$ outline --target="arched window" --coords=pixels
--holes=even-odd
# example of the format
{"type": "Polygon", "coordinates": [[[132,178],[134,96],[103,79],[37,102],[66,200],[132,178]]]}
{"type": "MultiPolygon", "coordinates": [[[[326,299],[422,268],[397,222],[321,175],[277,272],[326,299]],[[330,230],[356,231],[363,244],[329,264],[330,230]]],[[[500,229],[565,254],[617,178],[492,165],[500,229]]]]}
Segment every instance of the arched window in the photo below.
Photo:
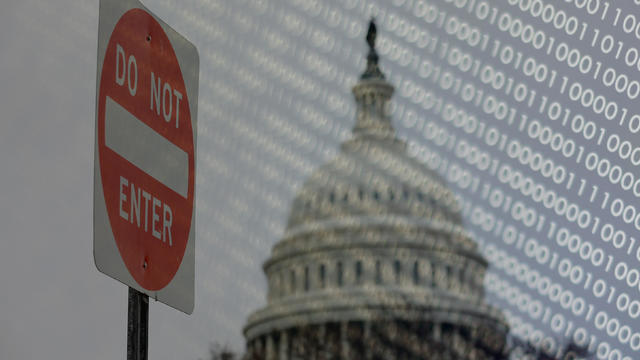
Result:
{"type": "Polygon", "coordinates": [[[304,290],[307,291],[309,290],[309,267],[307,266],[305,266],[304,271],[304,290]]]}
{"type": "Polygon", "coordinates": [[[400,283],[401,276],[402,270],[402,265],[400,261],[400,260],[395,260],[394,263],[394,268],[395,280],[396,284],[400,283]]]}
{"type": "Polygon", "coordinates": [[[326,273],[325,265],[323,264],[321,264],[319,268],[319,275],[320,287],[323,288],[325,287],[326,283],[326,276],[325,271],[326,273]]]}
{"type": "Polygon", "coordinates": [[[362,266],[362,262],[359,260],[358,260],[355,265],[355,270],[356,284],[360,285],[362,282],[362,275],[363,271],[362,266]]]}
{"type": "Polygon", "coordinates": [[[431,278],[431,283],[432,287],[435,287],[436,285],[436,281],[437,273],[435,264],[433,264],[431,268],[432,275],[431,278]]]}

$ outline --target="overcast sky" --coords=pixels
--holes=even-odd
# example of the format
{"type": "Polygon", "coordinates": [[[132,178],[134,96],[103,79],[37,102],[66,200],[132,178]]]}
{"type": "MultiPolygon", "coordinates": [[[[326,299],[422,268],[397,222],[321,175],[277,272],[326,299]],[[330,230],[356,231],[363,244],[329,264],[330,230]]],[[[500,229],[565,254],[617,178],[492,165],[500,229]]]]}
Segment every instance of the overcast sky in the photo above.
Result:
{"type": "MultiPolygon", "coordinates": [[[[0,359],[124,359],[126,342],[127,288],[97,271],[94,265],[92,243],[94,125],[98,1],[57,1],[11,0],[2,4],[0,14],[0,210],[0,359]]],[[[334,151],[340,138],[351,125],[352,103],[347,84],[322,84],[346,99],[349,113],[326,112],[338,124],[319,131],[308,121],[301,130],[316,139],[315,146],[300,145],[272,125],[264,125],[261,118],[292,120],[296,114],[281,114],[265,88],[252,89],[241,81],[243,74],[232,69],[252,66],[243,46],[251,45],[265,51],[258,24],[270,22],[277,9],[289,3],[281,0],[267,6],[263,1],[236,2],[195,0],[181,1],[147,0],[144,4],[196,45],[200,53],[200,79],[197,180],[196,300],[194,312],[190,317],[156,301],[150,304],[150,358],[193,359],[205,356],[211,340],[229,344],[238,351],[244,348],[241,329],[248,314],[265,304],[265,283],[261,268],[271,246],[283,232],[291,199],[308,172],[334,151]],[[275,143],[286,152],[294,152],[305,162],[294,167],[281,157],[269,155],[268,143],[275,143]],[[264,114],[259,107],[271,103],[272,110],[264,114]],[[321,142],[315,138],[320,134],[326,138],[321,142]]],[[[358,27],[358,38],[339,35],[364,54],[364,42],[358,27]]],[[[344,64],[353,83],[363,62],[344,64]]],[[[263,86],[268,77],[255,80],[263,86]]],[[[360,26],[367,26],[365,15],[360,26]]]]}
{"type": "MultiPolygon", "coordinates": [[[[151,301],[149,352],[152,359],[204,359],[211,341],[229,344],[236,352],[245,349],[241,330],[249,314],[264,305],[266,288],[262,265],[274,243],[283,235],[292,198],[311,172],[334,155],[354,124],[354,106],[350,90],[364,68],[366,49],[364,34],[374,4],[389,15],[378,28],[382,69],[396,88],[396,103],[427,118],[419,102],[410,100],[399,79],[416,79],[417,64],[405,61],[402,50],[422,55],[416,44],[398,36],[397,18],[419,21],[401,0],[332,0],[146,0],[144,4],[194,44],[200,53],[196,198],[196,293],[194,314],[188,316],[159,302],[151,301]]],[[[124,359],[126,346],[127,287],[99,272],[94,265],[92,224],[98,0],[82,1],[7,0],[0,5],[0,235],[0,359],[124,359]]],[[[400,135],[421,144],[428,143],[422,133],[411,129],[400,118],[393,121],[400,135]]],[[[584,178],[605,188],[604,180],[576,168],[576,179],[584,178]]],[[[570,161],[546,148],[540,151],[560,163],[570,161]]],[[[491,35],[507,43],[513,39],[490,28],[491,35]]],[[[574,71],[574,76],[594,88],[601,86],[574,71]]],[[[512,255],[536,268],[537,264],[514,250],[512,255]]],[[[549,218],[562,222],[551,211],[533,203],[549,218]]],[[[624,138],[633,137],[608,123],[609,129],[624,138]]],[[[565,42],[575,41],[566,35],[545,28],[565,42]]],[[[446,39],[445,31],[426,27],[431,33],[446,39]]],[[[569,4],[557,1],[557,6],[569,11],[578,11],[569,4]]],[[[610,89],[600,89],[613,99],[621,98],[610,89]]],[[[480,195],[467,192],[461,194],[476,202],[480,195]]],[[[621,31],[606,24],[597,24],[605,31],[621,31]]],[[[619,219],[607,219],[621,228],[628,226],[619,219]]],[[[541,84],[531,82],[527,85],[546,93],[541,84]]],[[[632,110],[636,105],[623,99],[620,104],[632,110]]],[[[598,304],[593,303],[615,313],[614,305],[598,304]]],[[[500,129],[511,136],[516,130],[505,126],[500,129]]],[[[488,234],[486,241],[505,245],[488,234]]],[[[474,53],[479,58],[489,59],[489,53],[474,53]]],[[[629,3],[623,14],[637,10],[629,3]]],[[[611,216],[594,209],[603,220],[611,216]]],[[[472,136],[457,129],[459,138],[472,136]]],[[[527,44],[515,44],[525,54],[527,44]]],[[[583,239],[594,237],[584,229],[583,239]]],[[[506,154],[493,154],[504,161],[506,154]]],[[[477,118],[487,118],[478,109],[477,118]]],[[[627,163],[625,169],[638,173],[627,163]]],[[[617,197],[626,197],[619,188],[617,197]]]]}

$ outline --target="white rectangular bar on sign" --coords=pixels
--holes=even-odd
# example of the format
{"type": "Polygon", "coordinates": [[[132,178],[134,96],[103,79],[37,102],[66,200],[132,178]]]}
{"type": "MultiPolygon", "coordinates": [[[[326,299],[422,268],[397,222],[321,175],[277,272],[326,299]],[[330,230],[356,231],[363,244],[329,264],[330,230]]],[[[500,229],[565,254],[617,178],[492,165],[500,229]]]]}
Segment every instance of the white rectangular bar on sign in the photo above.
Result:
{"type": "Polygon", "coordinates": [[[107,96],[105,114],[105,145],[143,171],[182,196],[187,199],[188,187],[188,153],[171,142],[141,121],[115,101],[107,96]]]}

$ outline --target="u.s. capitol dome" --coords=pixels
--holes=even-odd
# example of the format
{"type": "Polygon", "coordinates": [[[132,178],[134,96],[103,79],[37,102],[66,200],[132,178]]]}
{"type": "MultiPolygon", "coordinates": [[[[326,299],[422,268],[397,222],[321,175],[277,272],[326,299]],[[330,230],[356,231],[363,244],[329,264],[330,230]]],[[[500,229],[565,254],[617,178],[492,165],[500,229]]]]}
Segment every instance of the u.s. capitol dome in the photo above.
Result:
{"type": "Polygon", "coordinates": [[[351,138],[342,144],[338,155],[313,173],[300,190],[294,200],[284,236],[274,247],[263,267],[268,283],[267,305],[250,315],[244,329],[248,358],[287,359],[502,359],[505,352],[508,327],[501,313],[484,302],[483,282],[487,263],[462,225],[461,210],[453,193],[439,175],[407,155],[405,143],[397,137],[387,110],[393,89],[380,70],[375,49],[375,26],[372,22],[367,39],[370,46],[366,70],[353,90],[357,107],[356,121],[351,138]]]}

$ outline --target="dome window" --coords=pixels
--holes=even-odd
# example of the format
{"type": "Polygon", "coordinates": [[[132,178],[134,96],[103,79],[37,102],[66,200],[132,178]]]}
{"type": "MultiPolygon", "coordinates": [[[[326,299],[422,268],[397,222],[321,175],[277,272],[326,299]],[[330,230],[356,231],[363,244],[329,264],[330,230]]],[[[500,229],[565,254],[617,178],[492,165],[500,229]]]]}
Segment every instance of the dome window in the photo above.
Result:
{"type": "Polygon", "coordinates": [[[402,270],[402,265],[400,261],[401,260],[395,260],[394,263],[394,268],[395,280],[396,284],[399,284],[400,282],[402,270]]]}
{"type": "Polygon", "coordinates": [[[319,275],[320,287],[323,288],[325,287],[326,283],[326,269],[324,264],[321,264],[319,268],[319,275]]]}

